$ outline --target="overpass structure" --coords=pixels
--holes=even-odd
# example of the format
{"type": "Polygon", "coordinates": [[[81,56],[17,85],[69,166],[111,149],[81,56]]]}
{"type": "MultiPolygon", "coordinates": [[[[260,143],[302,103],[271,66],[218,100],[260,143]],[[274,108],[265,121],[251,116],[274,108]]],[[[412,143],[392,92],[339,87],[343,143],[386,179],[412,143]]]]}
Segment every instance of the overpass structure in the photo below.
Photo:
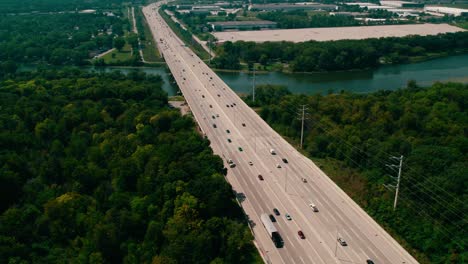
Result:
{"type": "Polygon", "coordinates": [[[227,167],[229,159],[237,165],[228,170],[227,179],[237,194],[250,223],[255,239],[255,243],[266,263],[366,263],[369,259],[376,263],[416,263],[418,262],[310,160],[302,155],[278,134],[248,106],[199,58],[174,34],[157,11],[163,2],[159,2],[144,7],[143,12],[150,26],[154,38],[203,133],[207,136],[215,153],[223,158],[227,167]],[[277,249],[259,218],[265,213],[274,217],[277,222],[273,223],[284,241],[283,247],[277,249]],[[346,241],[346,247],[340,243],[339,239],[346,241]],[[304,239],[298,235],[299,230],[303,232],[304,239]],[[278,209],[279,216],[275,214],[273,209],[278,209]],[[286,214],[290,215],[290,220],[286,219],[286,214]],[[318,210],[311,208],[312,203],[318,210]],[[271,154],[273,148],[276,155],[271,154]]]}

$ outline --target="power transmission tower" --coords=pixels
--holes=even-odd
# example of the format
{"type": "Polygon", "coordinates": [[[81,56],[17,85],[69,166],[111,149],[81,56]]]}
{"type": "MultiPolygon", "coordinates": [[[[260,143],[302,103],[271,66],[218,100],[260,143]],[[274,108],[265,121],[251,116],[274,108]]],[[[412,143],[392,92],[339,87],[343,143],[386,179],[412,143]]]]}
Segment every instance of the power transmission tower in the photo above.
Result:
{"type": "MultiPolygon", "coordinates": [[[[403,161],[403,155],[399,156],[401,157],[392,156],[391,159],[398,160],[399,162],[399,164],[397,165],[393,164],[389,165],[386,165],[391,168],[398,168],[398,175],[396,179],[397,180],[396,185],[392,185],[388,184],[386,185],[384,184],[385,187],[395,189],[395,194],[393,210],[395,211],[396,209],[398,198],[399,191],[400,185],[401,176],[403,161]]],[[[394,178],[396,177],[391,177],[394,178]]]]}
{"type": "Polygon", "coordinates": [[[302,105],[302,117],[301,132],[300,147],[302,150],[303,146],[303,140],[304,128],[305,112],[306,108],[305,106],[307,105],[302,105]]]}

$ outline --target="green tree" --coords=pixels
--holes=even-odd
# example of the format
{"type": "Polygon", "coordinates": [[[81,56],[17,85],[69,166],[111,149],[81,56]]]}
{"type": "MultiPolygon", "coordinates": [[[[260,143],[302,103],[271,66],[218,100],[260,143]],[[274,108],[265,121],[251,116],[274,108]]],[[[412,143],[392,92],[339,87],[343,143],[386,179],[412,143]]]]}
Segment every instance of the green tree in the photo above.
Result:
{"type": "Polygon", "coordinates": [[[119,51],[123,50],[121,49],[125,46],[125,42],[126,43],[124,38],[120,37],[116,37],[113,42],[114,47],[119,51]]]}

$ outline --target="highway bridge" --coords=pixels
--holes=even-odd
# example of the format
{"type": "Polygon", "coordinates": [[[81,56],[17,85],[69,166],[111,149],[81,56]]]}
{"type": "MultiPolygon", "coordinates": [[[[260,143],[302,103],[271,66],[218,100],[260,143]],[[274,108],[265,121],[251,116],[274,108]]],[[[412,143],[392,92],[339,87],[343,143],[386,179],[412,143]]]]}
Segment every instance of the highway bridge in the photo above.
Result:
{"type": "Polygon", "coordinates": [[[416,263],[418,262],[310,160],[302,155],[277,133],[249,107],[195,54],[174,34],[159,14],[158,10],[162,2],[143,7],[143,12],[148,22],[159,49],[191,109],[193,114],[201,129],[210,141],[213,152],[223,158],[227,168],[230,159],[236,166],[228,169],[227,179],[240,199],[241,205],[249,219],[255,239],[255,244],[266,263],[367,263],[369,259],[376,263],[416,263]],[[284,241],[284,247],[277,248],[269,236],[260,219],[260,215],[265,213],[272,216],[276,228],[284,241]],[[304,234],[303,239],[298,235],[299,230],[304,234]],[[277,209],[279,215],[275,214],[273,209],[277,209]],[[315,205],[316,211],[310,205],[315,205]]]}

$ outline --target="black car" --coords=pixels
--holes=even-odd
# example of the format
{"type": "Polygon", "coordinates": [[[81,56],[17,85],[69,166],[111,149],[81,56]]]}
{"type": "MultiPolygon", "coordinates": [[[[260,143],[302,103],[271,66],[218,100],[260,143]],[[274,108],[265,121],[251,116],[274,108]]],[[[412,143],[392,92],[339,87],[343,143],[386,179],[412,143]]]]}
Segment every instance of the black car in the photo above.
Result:
{"type": "Polygon", "coordinates": [[[282,160],[284,163],[288,163],[288,160],[286,158],[282,158],[282,160]]]}
{"type": "Polygon", "coordinates": [[[273,211],[275,215],[279,216],[280,214],[279,210],[275,208],[274,207],[273,211]]]}
{"type": "Polygon", "coordinates": [[[213,128],[217,128],[216,124],[213,124],[213,128]]]}
{"type": "Polygon", "coordinates": [[[367,262],[365,263],[369,264],[373,264],[375,263],[371,260],[369,259],[365,261],[367,262]]]}
{"type": "Polygon", "coordinates": [[[245,123],[242,123],[242,126],[245,127],[246,126],[245,123]]]}
{"type": "Polygon", "coordinates": [[[230,133],[230,130],[226,130],[227,133],[230,133]]]}
{"type": "Polygon", "coordinates": [[[228,107],[229,107],[229,105],[225,105],[228,107]]]}
{"type": "Polygon", "coordinates": [[[272,222],[276,222],[276,218],[271,214],[270,213],[269,217],[271,221],[272,222]]]}

